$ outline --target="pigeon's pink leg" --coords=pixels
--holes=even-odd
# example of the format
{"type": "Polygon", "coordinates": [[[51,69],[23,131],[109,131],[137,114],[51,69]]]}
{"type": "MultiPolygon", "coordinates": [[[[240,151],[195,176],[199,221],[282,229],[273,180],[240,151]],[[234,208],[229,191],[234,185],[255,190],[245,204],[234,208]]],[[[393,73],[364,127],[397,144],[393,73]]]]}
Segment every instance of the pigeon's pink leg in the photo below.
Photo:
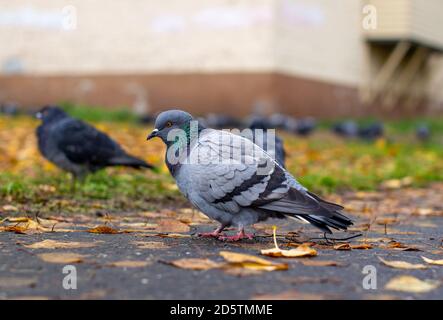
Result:
{"type": "Polygon", "coordinates": [[[225,227],[222,225],[220,226],[212,232],[200,233],[196,234],[200,237],[207,238],[219,238],[221,235],[221,233],[225,227]]]}
{"type": "Polygon", "coordinates": [[[238,241],[244,239],[253,239],[254,235],[253,234],[249,234],[244,232],[244,228],[239,229],[239,233],[233,236],[224,236],[222,235],[218,237],[219,240],[228,241],[238,241]]]}

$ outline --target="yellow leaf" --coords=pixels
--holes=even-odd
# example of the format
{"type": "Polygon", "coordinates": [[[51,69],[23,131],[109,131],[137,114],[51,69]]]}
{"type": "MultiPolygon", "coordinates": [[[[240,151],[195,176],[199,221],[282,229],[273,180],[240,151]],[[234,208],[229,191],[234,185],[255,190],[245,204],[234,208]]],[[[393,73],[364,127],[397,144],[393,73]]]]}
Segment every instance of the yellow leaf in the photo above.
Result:
{"type": "Polygon", "coordinates": [[[88,248],[96,246],[97,242],[63,242],[47,239],[40,242],[37,242],[29,245],[25,245],[25,247],[33,249],[44,249],[73,248],[88,248]]]}
{"type": "Polygon", "coordinates": [[[140,241],[135,241],[131,243],[135,245],[136,245],[138,249],[166,249],[170,247],[166,245],[166,244],[162,242],[152,241],[146,241],[148,242],[140,241]]]}
{"type": "Polygon", "coordinates": [[[261,254],[266,256],[275,257],[284,257],[288,258],[305,257],[310,257],[315,256],[317,255],[317,251],[307,245],[301,245],[294,249],[287,250],[281,249],[279,247],[276,238],[276,229],[277,229],[274,225],[273,230],[273,236],[275,248],[269,249],[261,250],[261,254]]]}
{"type": "Polygon", "coordinates": [[[131,268],[136,268],[145,267],[151,264],[151,262],[145,261],[127,260],[121,260],[123,261],[118,261],[110,263],[109,265],[114,267],[131,268]]]}
{"type": "Polygon", "coordinates": [[[302,260],[301,263],[306,266],[316,266],[321,267],[332,266],[336,267],[339,266],[343,266],[343,264],[335,261],[329,260],[302,260]]]}
{"type": "Polygon", "coordinates": [[[110,227],[105,225],[100,225],[102,226],[98,226],[91,229],[89,229],[86,231],[90,233],[105,234],[116,234],[120,233],[119,231],[110,227]]]}
{"type": "Polygon", "coordinates": [[[385,289],[389,290],[406,292],[417,293],[425,293],[431,291],[435,289],[439,286],[438,282],[430,280],[426,280],[424,281],[419,279],[412,276],[408,276],[402,275],[404,276],[399,276],[392,279],[385,285],[385,289]]]}
{"type": "Polygon", "coordinates": [[[351,250],[352,248],[350,244],[346,243],[342,244],[336,245],[333,247],[335,250],[351,250]]]}
{"type": "Polygon", "coordinates": [[[38,255],[38,257],[42,259],[43,261],[51,263],[62,264],[79,263],[83,262],[85,257],[88,257],[85,255],[81,255],[83,254],[64,252],[66,253],[62,253],[56,252],[58,253],[43,253],[38,255]]]}
{"type": "Polygon", "coordinates": [[[430,259],[423,256],[422,257],[422,258],[425,262],[429,264],[443,266],[443,259],[437,260],[430,259]]]}
{"type": "Polygon", "coordinates": [[[223,263],[218,263],[213,261],[209,259],[189,258],[183,258],[185,259],[180,259],[169,262],[167,263],[169,264],[179,268],[185,269],[198,270],[206,270],[223,267],[223,263]]]}
{"type": "Polygon", "coordinates": [[[183,233],[188,232],[190,231],[190,227],[186,224],[177,220],[171,219],[163,219],[158,222],[158,226],[156,227],[155,231],[161,233],[183,233]]]}
{"type": "Polygon", "coordinates": [[[288,269],[288,265],[284,263],[276,263],[251,255],[232,252],[225,251],[221,251],[220,254],[229,264],[228,267],[240,267],[248,269],[261,270],[265,271],[286,270],[288,269]]]}
{"type": "Polygon", "coordinates": [[[377,258],[384,264],[390,267],[400,269],[427,269],[427,267],[425,265],[421,264],[412,264],[408,262],[402,261],[389,261],[385,260],[380,257],[377,258]]]}

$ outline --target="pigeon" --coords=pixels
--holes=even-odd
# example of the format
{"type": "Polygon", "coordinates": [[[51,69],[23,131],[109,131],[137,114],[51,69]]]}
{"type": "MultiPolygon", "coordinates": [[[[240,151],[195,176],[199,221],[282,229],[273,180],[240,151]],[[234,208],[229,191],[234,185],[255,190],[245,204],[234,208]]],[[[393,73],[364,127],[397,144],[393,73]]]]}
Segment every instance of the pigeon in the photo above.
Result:
{"type": "Polygon", "coordinates": [[[341,122],[334,125],[333,130],[336,134],[343,137],[350,138],[357,136],[359,128],[357,123],[351,120],[341,122]]]}
{"type": "Polygon", "coordinates": [[[303,118],[296,121],[296,125],[293,131],[295,133],[298,135],[303,136],[307,136],[313,132],[315,130],[316,126],[316,122],[314,118],[309,117],[307,118],[303,118]]]}
{"type": "Polygon", "coordinates": [[[416,129],[416,133],[417,139],[423,142],[429,141],[429,140],[431,137],[431,131],[428,125],[424,124],[420,124],[416,129]]]}
{"type": "Polygon", "coordinates": [[[0,113],[10,116],[15,116],[19,114],[19,108],[17,104],[13,103],[5,103],[7,104],[0,105],[0,113]]]}
{"type": "Polygon", "coordinates": [[[376,122],[366,126],[360,127],[358,131],[358,136],[363,139],[368,140],[374,140],[379,138],[383,136],[384,132],[383,124],[378,122],[376,122]]]}
{"type": "Polygon", "coordinates": [[[117,143],[104,133],[99,131],[90,125],[80,120],[75,119],[71,117],[58,107],[54,106],[46,106],[36,114],[36,117],[42,120],[42,124],[37,128],[36,133],[38,141],[38,148],[43,156],[60,168],[71,173],[73,177],[73,187],[75,187],[75,180],[78,178],[82,179],[88,174],[109,166],[126,166],[136,168],[144,168],[155,169],[153,166],[142,160],[128,154],[117,143]]]}
{"type": "Polygon", "coordinates": [[[248,127],[252,130],[252,136],[246,138],[252,138],[251,140],[256,144],[258,144],[263,149],[285,169],[285,159],[286,155],[283,144],[283,140],[279,136],[274,133],[272,137],[268,134],[268,130],[271,129],[268,122],[266,118],[260,117],[251,117],[249,121],[250,122],[248,127]],[[272,143],[268,149],[268,142],[272,143]],[[271,138],[275,138],[272,140],[271,138]],[[271,139],[270,141],[267,140],[271,139]]]}
{"type": "Polygon", "coordinates": [[[231,116],[223,114],[218,114],[210,113],[212,114],[208,114],[205,120],[208,126],[219,129],[232,128],[241,126],[241,121],[231,116]]]}
{"type": "Polygon", "coordinates": [[[223,240],[235,241],[247,238],[252,239],[254,235],[245,233],[245,227],[270,218],[290,218],[310,223],[327,234],[332,233],[331,228],[337,230],[346,230],[348,226],[352,225],[352,221],[342,213],[343,207],[322,199],[302,186],[297,180],[262,149],[250,140],[225,130],[207,129],[200,125],[189,113],[179,110],[168,110],[159,114],[155,122],[155,129],[148,135],[147,140],[158,137],[166,144],[165,162],[179,189],[192,204],[210,218],[219,221],[220,225],[214,232],[198,234],[203,237],[213,237],[223,240]],[[231,236],[222,235],[222,231],[229,226],[238,227],[238,234],[231,236]]]}

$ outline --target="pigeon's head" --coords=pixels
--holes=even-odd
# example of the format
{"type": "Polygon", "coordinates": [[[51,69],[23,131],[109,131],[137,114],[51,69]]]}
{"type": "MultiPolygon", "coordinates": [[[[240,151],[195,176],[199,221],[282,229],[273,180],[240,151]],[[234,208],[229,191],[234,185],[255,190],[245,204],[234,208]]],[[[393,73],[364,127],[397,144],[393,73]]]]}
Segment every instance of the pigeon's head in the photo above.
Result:
{"type": "Polygon", "coordinates": [[[192,115],[186,112],[179,110],[170,110],[160,113],[157,117],[155,123],[155,129],[148,135],[147,140],[149,140],[155,137],[159,137],[166,143],[169,132],[174,129],[182,129],[186,128],[193,119],[192,115]]]}
{"type": "Polygon", "coordinates": [[[49,123],[66,117],[67,115],[61,108],[54,106],[44,106],[40,111],[35,114],[36,118],[41,120],[45,123],[49,123]]]}

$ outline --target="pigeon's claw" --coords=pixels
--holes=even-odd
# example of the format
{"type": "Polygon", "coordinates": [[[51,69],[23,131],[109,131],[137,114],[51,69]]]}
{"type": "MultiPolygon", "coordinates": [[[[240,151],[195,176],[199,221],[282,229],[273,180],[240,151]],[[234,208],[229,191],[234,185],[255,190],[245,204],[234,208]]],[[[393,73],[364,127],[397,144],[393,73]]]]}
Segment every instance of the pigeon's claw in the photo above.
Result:
{"type": "Polygon", "coordinates": [[[224,241],[228,241],[232,242],[237,241],[244,239],[248,239],[252,240],[254,237],[254,235],[252,234],[246,233],[245,234],[244,229],[241,229],[237,235],[231,236],[220,235],[218,238],[220,240],[224,241]]]}
{"type": "Polygon", "coordinates": [[[205,238],[218,238],[224,235],[221,234],[222,230],[223,232],[224,226],[220,226],[212,232],[200,233],[196,234],[200,237],[205,238]]]}
{"type": "Polygon", "coordinates": [[[222,234],[216,230],[212,232],[210,232],[198,233],[197,235],[198,237],[207,238],[218,238],[222,236],[222,234]]]}

